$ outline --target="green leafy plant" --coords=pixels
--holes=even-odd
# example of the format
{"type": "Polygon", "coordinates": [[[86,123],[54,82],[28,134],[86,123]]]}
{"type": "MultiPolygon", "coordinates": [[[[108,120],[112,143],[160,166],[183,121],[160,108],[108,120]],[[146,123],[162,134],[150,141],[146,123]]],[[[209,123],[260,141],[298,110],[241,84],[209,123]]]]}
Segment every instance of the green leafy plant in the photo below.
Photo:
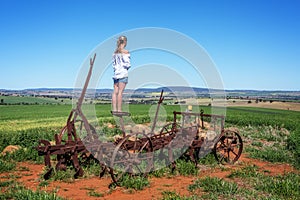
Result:
{"type": "Polygon", "coordinates": [[[201,189],[206,192],[213,193],[218,195],[222,195],[229,196],[234,195],[238,192],[238,188],[237,184],[232,182],[228,182],[222,179],[218,178],[204,177],[206,178],[201,179],[197,179],[194,183],[188,186],[188,190],[192,192],[198,189],[201,189]]]}
{"type": "Polygon", "coordinates": [[[9,199],[28,200],[65,200],[62,198],[57,196],[56,193],[53,192],[49,193],[42,191],[36,190],[38,191],[34,191],[27,189],[21,185],[17,184],[19,183],[14,182],[14,184],[10,184],[7,189],[6,187],[5,193],[0,193],[0,199],[3,200],[9,199]]]}
{"type": "Polygon", "coordinates": [[[0,158],[0,173],[5,172],[11,171],[16,169],[16,163],[14,162],[6,161],[2,159],[4,158],[0,158]]]}
{"type": "Polygon", "coordinates": [[[195,200],[199,198],[194,197],[196,196],[192,197],[185,197],[178,194],[174,191],[163,191],[162,194],[163,196],[161,200],[192,200],[196,199],[195,200]]]}
{"type": "Polygon", "coordinates": [[[183,159],[178,159],[176,162],[176,170],[177,170],[179,174],[186,176],[193,175],[197,175],[198,173],[198,168],[195,167],[195,164],[190,161],[187,161],[183,159]]]}
{"type": "Polygon", "coordinates": [[[262,176],[258,181],[257,179],[257,184],[255,185],[255,189],[271,194],[277,197],[280,197],[286,199],[294,199],[300,197],[300,176],[299,174],[291,173],[287,173],[289,174],[279,175],[274,177],[272,176],[262,176]]]}
{"type": "Polygon", "coordinates": [[[259,176],[259,168],[255,165],[248,165],[244,167],[243,168],[232,171],[227,177],[230,178],[251,178],[259,176]]]}
{"type": "Polygon", "coordinates": [[[127,174],[123,176],[120,182],[120,184],[122,187],[129,188],[137,190],[141,190],[146,187],[150,185],[148,179],[142,176],[132,176],[127,174]]]}
{"type": "Polygon", "coordinates": [[[88,194],[89,196],[98,197],[103,197],[104,196],[103,193],[100,193],[93,190],[89,191],[88,194]]]}
{"type": "Polygon", "coordinates": [[[271,146],[273,147],[265,147],[262,149],[251,148],[251,147],[246,148],[246,152],[248,152],[250,153],[250,157],[255,158],[257,158],[271,162],[284,162],[291,163],[293,158],[291,152],[287,151],[285,148],[281,147],[271,146]]]}

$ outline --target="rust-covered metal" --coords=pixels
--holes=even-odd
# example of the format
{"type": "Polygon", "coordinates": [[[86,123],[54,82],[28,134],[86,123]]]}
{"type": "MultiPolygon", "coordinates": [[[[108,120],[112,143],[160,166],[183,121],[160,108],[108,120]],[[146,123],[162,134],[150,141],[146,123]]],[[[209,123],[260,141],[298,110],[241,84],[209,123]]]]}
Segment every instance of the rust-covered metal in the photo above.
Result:
{"type": "Polygon", "coordinates": [[[76,109],[72,109],[67,120],[66,126],[63,128],[59,134],[55,134],[55,144],[52,145],[49,141],[45,140],[40,140],[40,145],[36,147],[39,155],[44,156],[44,160],[45,164],[48,168],[48,171],[44,175],[44,179],[49,179],[54,169],[51,163],[51,155],[56,155],[57,159],[56,158],[55,170],[66,170],[67,165],[71,162],[74,167],[75,171],[74,177],[76,178],[82,176],[83,176],[83,170],[79,162],[78,156],[82,154],[88,153],[88,152],[80,138],[77,135],[75,125],[78,115],[82,120],[83,124],[88,133],[91,133],[91,127],[88,122],[86,118],[82,112],[81,108],[88,85],[91,77],[94,64],[96,56],[96,53],[93,58],[90,59],[90,68],[80,97],[78,100],[76,109]],[[63,140],[63,136],[67,133],[67,140],[65,141],[63,140]]]}
{"type": "Polygon", "coordinates": [[[147,175],[151,170],[155,169],[154,158],[154,152],[159,152],[168,151],[163,158],[171,165],[173,171],[177,165],[174,158],[174,151],[179,148],[184,150],[183,154],[188,156],[196,167],[199,159],[199,152],[204,148],[211,148],[217,161],[223,164],[227,163],[232,164],[238,160],[243,150],[243,143],[240,135],[237,130],[228,130],[224,129],[225,116],[219,115],[205,114],[202,110],[196,113],[190,112],[173,112],[174,117],[173,121],[163,126],[159,133],[154,133],[156,126],[160,106],[164,99],[162,90],[159,100],[157,108],[150,133],[126,133],[124,126],[124,122],[123,117],[128,117],[131,113],[123,112],[112,112],[113,115],[119,118],[122,135],[112,143],[104,142],[95,139],[97,134],[95,129],[88,121],[81,109],[85,94],[88,86],[96,56],[96,53],[92,59],[90,59],[90,68],[80,97],[77,103],[76,108],[71,110],[65,126],[59,134],[55,134],[55,145],[46,140],[40,140],[40,144],[36,148],[40,156],[44,156],[45,165],[48,169],[44,176],[45,180],[49,178],[54,170],[66,170],[67,165],[72,164],[75,170],[75,178],[82,176],[84,173],[79,161],[79,156],[84,157],[91,154],[94,159],[101,160],[106,156],[107,162],[101,163],[102,169],[99,176],[102,177],[107,172],[110,174],[113,182],[118,185],[124,174],[140,174],[147,175]],[[75,122],[80,122],[81,126],[86,130],[87,135],[84,139],[84,144],[78,136],[75,127],[75,122]],[[52,166],[51,156],[56,156],[56,165],[52,166]],[[141,171],[140,164],[143,161],[145,168],[141,171]],[[67,139],[63,140],[63,135],[67,135],[67,139]],[[206,122],[210,122],[208,128],[206,122]],[[215,133],[210,136],[207,133],[215,133]],[[178,121],[179,117],[182,120],[178,121]]]}

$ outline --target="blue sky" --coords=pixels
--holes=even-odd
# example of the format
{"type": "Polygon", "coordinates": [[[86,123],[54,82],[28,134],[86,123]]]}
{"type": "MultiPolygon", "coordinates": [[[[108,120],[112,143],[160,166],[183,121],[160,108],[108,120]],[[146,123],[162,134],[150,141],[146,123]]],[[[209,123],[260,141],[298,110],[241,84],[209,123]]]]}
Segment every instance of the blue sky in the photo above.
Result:
{"type": "MultiPolygon", "coordinates": [[[[300,1],[268,0],[205,0],[185,1],[171,0],[133,1],[105,0],[0,0],[0,64],[1,72],[0,89],[18,89],[47,87],[52,88],[73,88],[82,63],[93,49],[99,44],[118,33],[132,29],[146,27],[160,27],[174,30],[184,34],[191,38],[201,45],[207,52],[216,65],[226,89],[290,90],[300,90],[300,37],[300,1]]],[[[112,87],[112,80],[109,76],[103,87],[112,87]]],[[[135,60],[143,60],[143,53],[138,53],[139,58],[133,58],[133,69],[135,60]]],[[[193,86],[204,86],[195,82],[193,86]]],[[[130,39],[127,47],[130,51],[130,39]]],[[[174,66],[180,73],[180,67],[174,66]]]]}

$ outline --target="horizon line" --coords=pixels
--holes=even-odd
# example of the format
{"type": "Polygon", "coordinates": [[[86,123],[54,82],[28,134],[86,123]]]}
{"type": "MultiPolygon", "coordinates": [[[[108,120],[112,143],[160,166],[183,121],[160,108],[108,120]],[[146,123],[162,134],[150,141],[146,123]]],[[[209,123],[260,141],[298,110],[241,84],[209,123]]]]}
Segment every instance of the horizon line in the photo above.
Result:
{"type": "MultiPolygon", "coordinates": [[[[154,89],[167,88],[187,88],[200,89],[215,90],[234,91],[259,91],[272,92],[276,91],[285,92],[300,92],[300,89],[296,90],[292,89],[230,89],[226,88],[222,89],[217,89],[204,87],[190,86],[165,86],[161,87],[150,87],[132,88],[127,88],[124,90],[130,90],[147,89],[152,90],[150,89],[156,90],[154,89]]],[[[62,87],[38,87],[34,88],[16,89],[10,89],[0,88],[0,91],[15,91],[34,90],[82,90],[82,88],[62,87]]],[[[87,88],[90,90],[113,90],[113,88],[87,88]]]]}

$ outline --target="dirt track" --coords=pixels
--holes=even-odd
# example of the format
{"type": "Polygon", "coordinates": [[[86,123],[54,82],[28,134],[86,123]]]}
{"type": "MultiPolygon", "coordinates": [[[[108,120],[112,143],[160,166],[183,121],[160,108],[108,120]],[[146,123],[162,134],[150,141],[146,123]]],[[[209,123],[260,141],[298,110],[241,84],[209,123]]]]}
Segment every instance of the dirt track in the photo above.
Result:
{"type": "Polygon", "coordinates": [[[21,183],[31,190],[35,190],[40,189],[46,191],[56,191],[58,196],[76,200],[88,199],[86,200],[107,199],[119,199],[117,200],[140,199],[146,200],[155,199],[161,199],[163,191],[174,191],[181,195],[188,195],[190,194],[187,188],[193,181],[200,177],[210,176],[211,177],[217,177],[227,179],[226,176],[230,174],[231,171],[248,165],[254,165],[258,166],[261,172],[265,172],[272,176],[287,173],[295,170],[290,165],[286,164],[274,164],[253,159],[248,158],[243,154],[239,161],[235,165],[225,166],[226,170],[222,169],[223,167],[209,168],[203,167],[198,176],[180,176],[156,178],[149,178],[150,186],[140,191],[136,191],[119,187],[113,190],[108,189],[108,185],[112,182],[109,176],[99,179],[98,177],[86,178],[80,178],[71,183],[69,183],[58,181],[51,181],[48,186],[41,187],[39,185],[41,181],[39,174],[42,173],[44,166],[25,162],[19,163],[16,171],[9,173],[4,173],[0,174],[0,181],[7,180],[8,175],[18,175],[17,181],[21,183]],[[91,190],[104,196],[102,197],[95,197],[88,194],[91,190]]]}

